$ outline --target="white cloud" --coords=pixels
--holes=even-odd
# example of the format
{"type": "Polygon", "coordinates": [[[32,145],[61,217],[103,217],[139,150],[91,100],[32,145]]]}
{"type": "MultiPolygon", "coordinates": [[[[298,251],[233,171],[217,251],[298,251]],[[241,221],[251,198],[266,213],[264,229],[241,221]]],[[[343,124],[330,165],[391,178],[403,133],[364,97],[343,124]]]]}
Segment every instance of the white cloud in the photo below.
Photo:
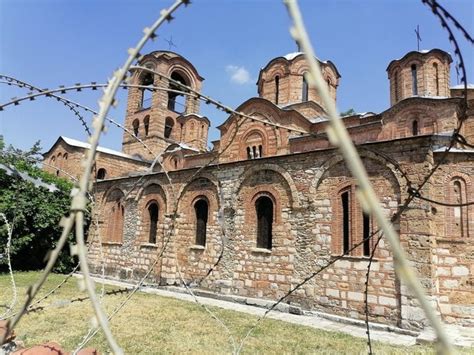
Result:
{"type": "Polygon", "coordinates": [[[229,75],[230,73],[230,78],[231,82],[239,85],[243,85],[252,82],[252,80],[250,76],[250,74],[246,68],[242,66],[231,65],[227,65],[226,67],[226,71],[229,75]]]}

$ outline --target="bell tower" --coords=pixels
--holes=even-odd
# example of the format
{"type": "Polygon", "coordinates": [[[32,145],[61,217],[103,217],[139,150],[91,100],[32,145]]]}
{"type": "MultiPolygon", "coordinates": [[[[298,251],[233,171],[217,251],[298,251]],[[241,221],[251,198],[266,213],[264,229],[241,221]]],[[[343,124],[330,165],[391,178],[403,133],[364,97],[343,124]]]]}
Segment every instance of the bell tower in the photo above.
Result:
{"type": "MultiPolygon", "coordinates": [[[[272,59],[260,72],[257,84],[259,96],[270,101],[279,106],[284,106],[312,101],[318,103],[321,107],[323,106],[321,98],[317,90],[309,87],[304,74],[308,71],[308,66],[303,52],[296,52],[272,59]]],[[[329,61],[319,61],[323,74],[323,76],[328,85],[331,96],[336,101],[336,94],[339,83],[340,75],[337,69],[333,63],[329,61]]]]}
{"type": "MultiPolygon", "coordinates": [[[[178,54],[168,51],[155,51],[144,56],[138,64],[162,75],[143,70],[137,70],[132,74],[131,83],[134,87],[129,87],[125,127],[135,136],[141,139],[153,152],[153,155],[139,142],[128,133],[124,131],[122,147],[124,153],[132,155],[139,155],[146,159],[152,159],[158,154],[162,152],[171,144],[181,143],[184,136],[184,130],[187,124],[187,117],[194,117],[199,114],[200,101],[187,93],[176,82],[180,83],[200,92],[203,79],[192,64],[186,59],[178,54]]],[[[206,145],[201,142],[206,139],[210,121],[206,119],[199,123],[199,131],[193,135],[194,139],[186,143],[197,150],[204,150],[206,145]]]]}
{"type": "Polygon", "coordinates": [[[433,49],[431,50],[413,51],[408,53],[400,59],[391,61],[387,68],[388,77],[390,82],[390,101],[392,106],[400,101],[409,97],[450,97],[450,66],[452,59],[449,53],[439,49],[433,49]]]}

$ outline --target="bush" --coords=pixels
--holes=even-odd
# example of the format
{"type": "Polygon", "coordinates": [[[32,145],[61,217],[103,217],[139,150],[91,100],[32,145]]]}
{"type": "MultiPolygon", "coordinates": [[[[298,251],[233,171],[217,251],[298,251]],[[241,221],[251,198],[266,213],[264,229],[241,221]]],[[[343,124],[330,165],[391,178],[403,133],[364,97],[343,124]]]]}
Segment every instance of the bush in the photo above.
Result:
{"type": "MultiPolygon", "coordinates": [[[[13,230],[11,249],[12,268],[16,270],[34,270],[44,268],[49,251],[54,248],[63,228],[59,226],[60,219],[69,211],[71,199],[70,194],[73,184],[69,181],[44,172],[36,163],[41,160],[39,141],[27,152],[10,147],[4,149],[3,139],[0,138],[0,145],[1,151],[0,162],[4,167],[0,169],[0,212],[5,214],[13,230]],[[20,172],[25,173],[32,178],[57,187],[53,193],[42,185],[36,184],[28,178],[23,178],[15,174],[8,175],[5,167],[10,167],[20,172]]],[[[77,262],[70,254],[67,244],[59,257],[54,270],[58,272],[69,272],[77,262]]],[[[1,220],[0,235],[0,254],[4,257],[0,257],[0,270],[5,270],[8,266],[5,252],[8,235],[6,226],[1,220]]],[[[73,241],[72,233],[68,240],[73,241]]]]}

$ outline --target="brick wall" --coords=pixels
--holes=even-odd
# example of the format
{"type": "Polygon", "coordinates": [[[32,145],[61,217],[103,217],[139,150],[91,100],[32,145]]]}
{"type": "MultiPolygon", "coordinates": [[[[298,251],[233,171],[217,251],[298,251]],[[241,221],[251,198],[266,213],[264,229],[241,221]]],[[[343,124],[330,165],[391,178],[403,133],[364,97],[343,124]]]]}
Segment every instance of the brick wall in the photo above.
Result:
{"type": "MultiPolygon", "coordinates": [[[[152,281],[163,284],[181,284],[178,269],[186,281],[195,280],[202,287],[219,292],[272,299],[276,299],[340,252],[336,242],[342,238],[338,230],[337,191],[352,180],[340,157],[332,150],[259,159],[258,165],[251,161],[234,162],[206,168],[197,177],[190,179],[195,170],[171,171],[172,186],[161,173],[146,177],[143,184],[157,183],[162,189],[163,212],[156,246],[144,242],[143,234],[147,227],[143,219],[145,214],[141,189],[134,189],[125,203],[125,220],[122,244],[102,244],[108,274],[113,277],[136,278],[141,276],[166,245],[163,255],[154,269],[152,281]],[[274,202],[273,246],[271,250],[258,249],[256,243],[255,199],[262,194],[271,197],[274,202]],[[193,202],[202,195],[210,202],[206,245],[204,249],[195,246],[195,218],[193,202]],[[176,221],[172,222],[175,196],[182,196],[178,206],[176,221]],[[219,214],[225,222],[223,230],[219,220],[219,214]]],[[[472,312],[472,306],[458,303],[473,295],[464,267],[473,267],[464,251],[450,243],[447,247],[436,246],[440,237],[445,235],[445,229],[439,230],[439,212],[436,216],[426,203],[415,200],[396,226],[400,233],[400,240],[432,299],[443,297],[441,312],[447,321],[456,322],[466,318],[466,312],[472,312]],[[454,260],[436,257],[443,253],[456,255],[456,262],[450,266],[451,280],[468,285],[455,296],[446,296],[452,292],[451,284],[436,275],[454,260]]],[[[369,175],[388,217],[396,211],[400,202],[407,198],[407,183],[401,171],[415,184],[419,183],[430,169],[426,162],[432,160],[430,136],[366,145],[360,148],[369,175]],[[400,171],[383,157],[388,156],[400,164],[400,171]]],[[[305,307],[363,319],[364,315],[363,294],[367,261],[359,249],[323,272],[290,297],[288,301],[305,307]]],[[[394,273],[394,262],[387,241],[383,237],[373,263],[369,286],[370,319],[411,328],[420,328],[425,322],[424,315],[413,298],[394,273]]],[[[98,183],[99,199],[103,199],[114,185],[126,191],[134,185],[135,178],[98,183]]],[[[93,270],[100,271],[99,242],[91,246],[90,262],[93,270]]],[[[432,197],[437,190],[430,186],[424,193],[432,197]]],[[[473,172],[454,166],[446,166],[446,170],[461,169],[465,174],[473,172]]],[[[438,184],[445,177],[441,171],[435,178],[438,184]]]]}
{"type": "MultiPolygon", "coordinates": [[[[71,176],[77,179],[82,175],[83,171],[82,163],[85,152],[84,148],[76,147],[68,145],[64,141],[60,141],[59,144],[55,145],[44,157],[43,169],[51,173],[61,177],[68,178],[71,176]],[[66,154],[67,159],[63,158],[66,154]]],[[[143,162],[136,160],[109,154],[102,152],[97,152],[96,159],[96,172],[103,167],[106,171],[106,178],[113,178],[126,175],[131,172],[138,171],[144,171],[149,167],[149,163],[143,162]]]]}

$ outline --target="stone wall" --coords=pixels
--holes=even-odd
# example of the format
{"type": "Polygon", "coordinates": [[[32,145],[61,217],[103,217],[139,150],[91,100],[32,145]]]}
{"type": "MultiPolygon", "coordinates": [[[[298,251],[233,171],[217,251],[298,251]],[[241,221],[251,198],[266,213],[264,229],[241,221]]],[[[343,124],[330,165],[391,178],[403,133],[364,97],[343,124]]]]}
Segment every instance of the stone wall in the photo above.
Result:
{"type": "MultiPolygon", "coordinates": [[[[170,172],[172,185],[161,172],[148,176],[135,188],[136,177],[98,183],[97,199],[102,202],[114,187],[130,193],[125,203],[125,221],[122,241],[97,243],[97,233],[92,229],[89,238],[96,238],[91,246],[90,263],[94,272],[101,272],[101,251],[109,277],[136,279],[142,276],[150,266],[155,265],[149,281],[162,284],[180,284],[184,281],[217,292],[276,300],[341,253],[340,243],[341,237],[338,192],[354,183],[341,158],[333,149],[321,151],[265,158],[255,161],[242,161],[207,167],[194,177],[195,169],[170,172]],[[257,248],[255,199],[264,194],[274,201],[273,244],[271,249],[257,248]],[[145,200],[146,190],[153,184],[159,187],[158,201],[160,212],[157,243],[151,244],[146,241],[147,230],[145,200]],[[205,248],[196,244],[194,200],[205,197],[210,204],[205,248]],[[177,195],[180,200],[175,210],[177,195]]],[[[473,245],[469,238],[464,241],[464,248],[457,248],[455,242],[445,247],[437,240],[445,235],[444,229],[439,227],[439,217],[425,201],[415,200],[395,225],[400,234],[400,239],[430,298],[441,302],[440,311],[448,322],[466,320],[466,312],[472,312],[472,307],[463,303],[467,297],[472,297],[472,282],[465,273],[473,265],[465,251],[473,245]],[[450,279],[444,279],[442,273],[448,262],[450,279]],[[462,287],[453,295],[450,281],[462,287]]],[[[371,144],[358,147],[371,180],[378,194],[387,217],[391,217],[407,197],[408,182],[419,184],[433,164],[433,137],[417,137],[393,142],[371,144]],[[398,162],[398,166],[392,165],[386,157],[398,162]]],[[[305,307],[361,319],[365,318],[364,291],[368,260],[360,247],[313,278],[285,301],[305,307]]],[[[386,240],[382,236],[371,266],[368,301],[371,320],[412,328],[420,328],[426,323],[423,314],[416,302],[395,274],[392,254],[386,240]]],[[[354,214],[353,243],[360,239],[360,222],[355,222],[361,210],[355,201],[351,208],[354,214]]],[[[106,235],[107,214],[99,205],[101,236],[106,235]]],[[[460,169],[464,174],[471,173],[461,166],[467,165],[465,156],[458,161],[460,165],[446,166],[446,170],[460,169]]],[[[434,197],[435,185],[429,184],[424,190],[424,196],[434,197]]],[[[446,177],[441,170],[435,178],[439,184],[446,177]]],[[[371,220],[371,231],[377,231],[376,223],[371,220]]]]}

